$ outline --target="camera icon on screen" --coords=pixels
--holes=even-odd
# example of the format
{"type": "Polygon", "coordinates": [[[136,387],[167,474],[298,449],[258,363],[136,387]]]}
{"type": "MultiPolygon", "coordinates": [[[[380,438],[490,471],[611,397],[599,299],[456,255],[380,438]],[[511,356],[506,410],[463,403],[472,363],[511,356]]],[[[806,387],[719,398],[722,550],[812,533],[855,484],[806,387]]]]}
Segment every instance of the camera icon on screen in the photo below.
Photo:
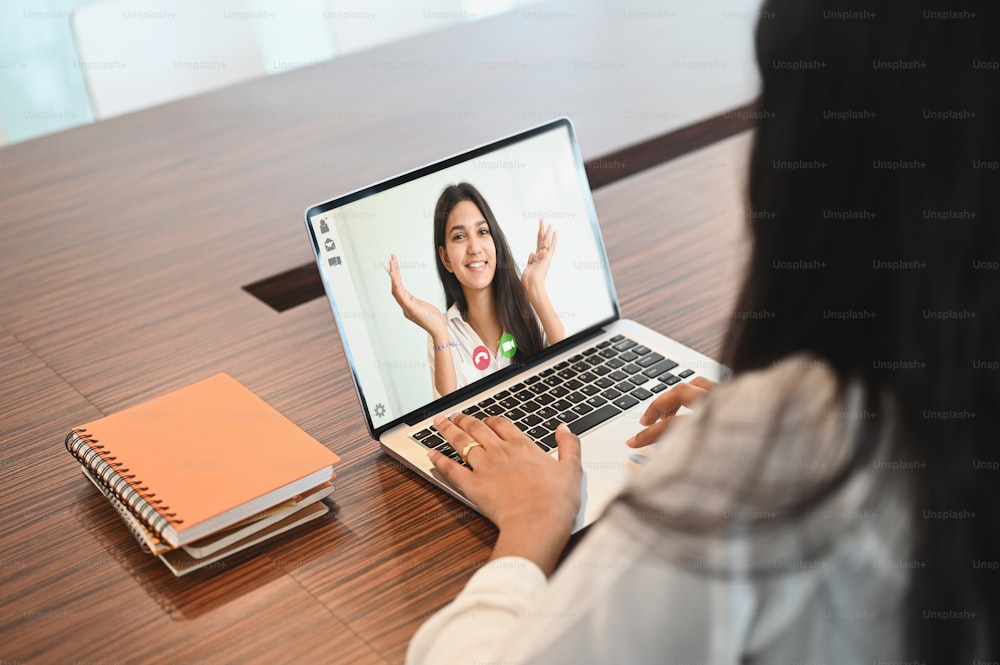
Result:
{"type": "Polygon", "coordinates": [[[499,345],[499,354],[506,358],[510,358],[514,356],[517,350],[517,346],[515,338],[510,333],[506,333],[500,338],[499,345]]]}

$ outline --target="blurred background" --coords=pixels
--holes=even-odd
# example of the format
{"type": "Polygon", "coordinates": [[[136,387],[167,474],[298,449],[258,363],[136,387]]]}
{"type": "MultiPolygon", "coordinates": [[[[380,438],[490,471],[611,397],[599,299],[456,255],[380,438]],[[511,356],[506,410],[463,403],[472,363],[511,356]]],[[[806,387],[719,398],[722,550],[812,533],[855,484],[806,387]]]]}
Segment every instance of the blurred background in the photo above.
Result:
{"type": "Polygon", "coordinates": [[[279,73],[454,24],[480,19],[540,0],[3,0],[0,4],[0,144],[18,142],[254,78],[279,73]]]}

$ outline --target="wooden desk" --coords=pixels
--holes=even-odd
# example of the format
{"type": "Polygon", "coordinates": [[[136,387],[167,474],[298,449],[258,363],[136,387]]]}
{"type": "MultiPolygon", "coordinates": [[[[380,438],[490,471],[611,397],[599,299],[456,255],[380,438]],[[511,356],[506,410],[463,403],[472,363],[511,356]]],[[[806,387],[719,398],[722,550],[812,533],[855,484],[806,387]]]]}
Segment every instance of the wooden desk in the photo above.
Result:
{"type": "MultiPolygon", "coordinates": [[[[381,453],[365,433],[328,305],[321,299],[278,313],[241,289],[254,280],[310,260],[299,215],[305,205],[335,192],[529,124],[501,92],[491,91],[483,79],[509,90],[523,83],[490,68],[473,77],[448,67],[452,55],[428,55],[428,80],[440,75],[455,104],[446,106],[395,68],[359,71],[330,63],[0,150],[0,616],[0,661],[32,663],[400,662],[411,634],[426,617],[453,597],[487,555],[496,532],[483,518],[423,483],[381,453]],[[179,579],[141,553],[108,505],[82,477],[61,443],[70,427],[141,402],[224,369],[342,456],[335,513],[323,523],[294,533],[214,570],[179,579]],[[407,100],[372,116],[329,116],[344,90],[369,90],[361,109],[389,108],[390,97],[407,100]],[[472,117],[444,117],[445,110],[473,110],[472,117]]],[[[746,137],[740,136],[597,190],[597,202],[625,315],[657,327],[708,354],[716,356],[738,276],[742,166],[746,137]]],[[[542,37],[552,23],[521,25],[538,38],[540,70],[525,83],[526,98],[550,101],[590,99],[576,117],[584,149],[589,158],[626,146],[650,127],[608,121],[618,102],[594,90],[620,91],[615,77],[583,70],[567,79],[574,92],[544,90],[559,57],[542,37]]],[[[577,8],[579,21],[595,30],[607,13],[593,4],[546,5],[577,8]]],[[[477,52],[500,58],[507,40],[478,33],[477,52]]],[[[390,61],[426,42],[415,40],[371,55],[390,61]]],[[[360,56],[343,59],[357,69],[369,61],[360,56]]]]}
{"type": "MultiPolygon", "coordinates": [[[[0,336],[0,406],[4,412],[0,507],[0,657],[5,662],[113,661],[118,662],[400,662],[410,635],[427,616],[449,600],[487,556],[496,531],[485,520],[402,469],[366,437],[327,303],[318,300],[279,314],[239,290],[243,258],[229,251],[227,234],[207,227],[198,238],[156,233],[155,252],[103,252],[63,271],[64,288],[38,297],[39,307],[22,321],[45,330],[26,343],[8,328],[0,336]],[[294,533],[222,568],[180,579],[141,553],[112,510],[79,474],[60,442],[68,428],[224,368],[343,457],[334,516],[322,524],[294,533]],[[88,294],[86,306],[69,305],[88,294]]],[[[658,327],[708,355],[717,355],[739,272],[742,185],[739,175],[747,142],[745,134],[599,190],[596,198],[625,315],[658,327]]],[[[263,251],[250,236],[250,250],[263,251]]]]}

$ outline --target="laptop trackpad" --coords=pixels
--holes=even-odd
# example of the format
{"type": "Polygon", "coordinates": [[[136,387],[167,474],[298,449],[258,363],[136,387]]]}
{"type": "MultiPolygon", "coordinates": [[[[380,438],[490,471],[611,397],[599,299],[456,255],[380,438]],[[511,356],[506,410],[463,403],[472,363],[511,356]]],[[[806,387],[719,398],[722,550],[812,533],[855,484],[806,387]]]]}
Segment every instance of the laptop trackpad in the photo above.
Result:
{"type": "Polygon", "coordinates": [[[619,493],[641,461],[642,451],[629,448],[624,442],[641,429],[637,422],[638,413],[635,418],[622,417],[585,433],[581,438],[581,451],[584,481],[581,511],[574,526],[574,531],[597,519],[611,500],[619,493]]]}

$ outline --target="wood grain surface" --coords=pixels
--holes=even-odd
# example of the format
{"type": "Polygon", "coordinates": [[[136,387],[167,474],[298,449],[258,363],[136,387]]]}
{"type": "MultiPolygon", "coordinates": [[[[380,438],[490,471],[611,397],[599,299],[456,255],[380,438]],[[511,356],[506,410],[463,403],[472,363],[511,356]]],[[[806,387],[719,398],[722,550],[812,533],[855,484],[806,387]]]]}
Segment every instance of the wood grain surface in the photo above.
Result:
{"type": "MultiPolygon", "coordinates": [[[[241,256],[220,251],[211,262],[183,258],[197,247],[217,242],[207,228],[196,242],[180,233],[157,234],[157,250],[138,259],[130,252],[111,254],[61,291],[40,299],[41,311],[54,310],[33,322],[48,358],[43,360],[7,330],[0,335],[0,407],[4,412],[0,496],[0,585],[4,600],[0,623],[0,657],[5,662],[264,662],[401,662],[410,636],[425,618],[449,601],[487,556],[496,532],[486,520],[404,470],[367,437],[328,304],[320,299],[280,314],[240,290],[241,256]],[[179,579],[141,552],[112,510],[79,473],[60,443],[69,427],[189,383],[218,370],[225,369],[342,457],[332,516],[212,569],[179,579]],[[83,297],[88,285],[101,295],[88,307],[56,313],[64,298],[83,297]],[[90,640],[88,634],[112,635],[127,629],[130,640],[90,640]],[[154,262],[148,270],[136,271],[137,262],[154,262]]],[[[595,197],[624,315],[657,328],[711,356],[718,353],[739,275],[742,250],[742,170],[748,138],[743,134],[600,190],[595,197]]]]}
{"type": "MultiPolygon", "coordinates": [[[[743,19],[644,21],[626,18],[619,6],[589,1],[540,4],[553,18],[507,15],[0,150],[0,663],[399,663],[418,624],[451,599],[487,557],[496,532],[489,522],[399,467],[368,438],[328,304],[322,298],[279,313],[244,291],[241,286],[312,259],[299,216],[307,204],[562,113],[573,116],[588,160],[651,139],[748,101],[748,64],[729,59],[749,43],[743,19]],[[117,516],[80,473],[61,443],[69,428],[192,383],[218,371],[228,372],[342,457],[330,516],[214,568],[179,579],[140,551],[117,516]],[[699,40],[732,38],[718,57],[729,66],[699,71],[668,64],[709,54],[699,40]],[[518,49],[509,35],[515,32],[539,44],[530,54],[518,49]]],[[[742,170],[747,142],[745,133],[601,188],[595,198],[624,313],[710,355],[717,355],[739,275],[742,231],[742,170]]],[[[671,6],[641,1],[636,8],[671,6]]]]}

